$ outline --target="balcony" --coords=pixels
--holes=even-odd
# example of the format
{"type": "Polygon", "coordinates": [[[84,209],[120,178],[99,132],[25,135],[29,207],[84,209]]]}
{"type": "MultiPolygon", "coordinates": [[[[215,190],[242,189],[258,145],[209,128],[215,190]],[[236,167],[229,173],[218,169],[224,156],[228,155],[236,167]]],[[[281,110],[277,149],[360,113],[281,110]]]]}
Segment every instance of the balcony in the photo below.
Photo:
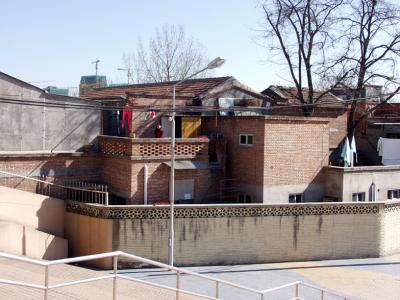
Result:
{"type": "MultiPolygon", "coordinates": [[[[146,159],[150,158],[165,159],[170,159],[171,139],[169,138],[133,138],[109,136],[99,136],[99,144],[100,152],[107,155],[118,156],[126,156],[138,159],[146,159]]],[[[186,138],[182,139],[180,138],[176,140],[176,144],[175,155],[179,158],[194,158],[200,156],[208,156],[208,150],[209,138],[186,138]]]]}

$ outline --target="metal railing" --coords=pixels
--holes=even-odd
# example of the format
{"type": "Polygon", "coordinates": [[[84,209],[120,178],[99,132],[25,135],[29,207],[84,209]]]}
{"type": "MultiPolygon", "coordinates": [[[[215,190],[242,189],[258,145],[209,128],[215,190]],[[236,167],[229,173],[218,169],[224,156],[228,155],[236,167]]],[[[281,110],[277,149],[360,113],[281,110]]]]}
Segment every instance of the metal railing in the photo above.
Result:
{"type": "MultiPolygon", "coordinates": [[[[58,184],[44,180],[4,171],[0,171],[0,182],[0,186],[5,186],[22,190],[25,185],[23,181],[26,180],[30,182],[34,182],[36,185],[33,192],[40,194],[65,200],[72,200],[85,203],[92,203],[105,205],[109,205],[109,196],[107,186],[102,184],[91,183],[75,181],[70,181],[63,184],[58,184]]],[[[33,190],[31,187],[26,190],[30,191],[33,190]]]]}
{"type": "Polygon", "coordinates": [[[302,299],[299,294],[299,287],[304,286],[319,291],[321,300],[324,300],[325,295],[330,294],[345,300],[350,300],[350,299],[336,293],[299,281],[273,288],[264,290],[258,290],[227,281],[215,278],[177,267],[172,266],[120,251],[116,251],[107,253],[83,256],[74,258],[61,259],[52,261],[45,261],[28,258],[0,252],[0,258],[10,259],[45,267],[44,280],[44,285],[34,284],[18,281],[3,279],[0,278],[0,283],[17,286],[30,288],[39,289],[44,291],[44,300],[48,300],[48,295],[49,291],[59,288],[113,278],[112,287],[112,300],[118,300],[118,294],[117,285],[116,283],[118,278],[153,286],[159,288],[170,290],[175,292],[175,299],[179,300],[181,294],[191,295],[201,297],[205,299],[221,300],[221,286],[224,285],[244,291],[252,293],[261,300],[268,300],[268,294],[274,292],[290,287],[294,286],[294,296],[288,300],[298,300],[302,299]],[[49,284],[49,270],[51,266],[62,264],[67,264],[87,261],[105,258],[112,258],[113,262],[113,269],[111,274],[81,280],[69,281],[52,285],[49,284]],[[118,274],[118,257],[122,257],[155,267],[169,270],[176,274],[176,284],[175,288],[153,283],[138,279],[118,274]],[[214,283],[214,296],[203,295],[181,289],[181,274],[190,275],[199,278],[205,279],[214,283]]]}

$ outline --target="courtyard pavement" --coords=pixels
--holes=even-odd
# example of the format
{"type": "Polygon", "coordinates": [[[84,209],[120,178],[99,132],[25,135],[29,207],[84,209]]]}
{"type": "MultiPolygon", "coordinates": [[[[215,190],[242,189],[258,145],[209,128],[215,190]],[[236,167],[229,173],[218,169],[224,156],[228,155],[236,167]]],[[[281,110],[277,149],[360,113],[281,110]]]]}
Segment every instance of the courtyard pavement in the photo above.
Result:
{"type": "MultiPolygon", "coordinates": [[[[193,267],[187,269],[203,274],[261,290],[275,287],[296,281],[302,281],[343,295],[351,299],[400,300],[400,255],[383,258],[332,260],[311,262],[294,262],[247,265],[223,266],[193,267]]],[[[125,275],[156,283],[174,286],[175,282],[175,275],[162,270],[152,269],[132,269],[119,271],[125,275]]],[[[182,282],[181,287],[186,290],[192,291],[211,296],[215,294],[215,285],[204,280],[185,275],[181,275],[182,282]]],[[[230,287],[222,286],[220,295],[222,299],[248,300],[261,298],[259,296],[230,287]]],[[[288,299],[294,297],[294,288],[290,287],[271,294],[264,299],[272,300],[288,299]]],[[[307,288],[301,287],[299,296],[303,299],[321,299],[318,291],[307,288]]],[[[326,295],[323,300],[341,299],[330,295],[326,295]]]]}
{"type": "MultiPolygon", "coordinates": [[[[260,290],[268,289],[296,281],[302,281],[344,295],[349,299],[400,300],[400,255],[383,258],[336,260],[307,262],[296,262],[244,265],[195,267],[185,268],[196,272],[260,290]]],[[[49,299],[68,299],[72,300],[85,299],[112,299],[112,281],[110,279],[76,286],[70,286],[49,292],[49,299]]],[[[118,300],[130,299],[151,300],[149,299],[166,300],[175,299],[175,292],[137,282],[132,282],[119,279],[117,284],[118,290],[118,300]]],[[[27,264],[10,260],[0,259],[0,278],[39,284],[43,284],[44,273],[42,267],[27,264]]],[[[50,284],[56,284],[70,280],[83,279],[107,274],[110,271],[98,271],[70,265],[59,265],[50,267],[50,284]]],[[[176,281],[175,274],[161,269],[123,269],[118,273],[153,283],[175,287],[176,281]]],[[[188,275],[181,275],[181,289],[209,296],[215,296],[215,283],[188,275]]],[[[43,291],[0,284],[0,299],[43,299],[43,291]]],[[[220,289],[220,298],[226,300],[260,300],[260,296],[228,286],[222,285],[220,289]]],[[[266,295],[265,300],[279,300],[294,298],[294,286],[266,295]]],[[[308,300],[321,299],[320,292],[309,288],[301,287],[299,291],[301,299],[308,300]]],[[[204,298],[181,294],[178,300],[195,300],[204,298]]],[[[326,294],[323,300],[330,300],[343,299],[326,294]]]]}

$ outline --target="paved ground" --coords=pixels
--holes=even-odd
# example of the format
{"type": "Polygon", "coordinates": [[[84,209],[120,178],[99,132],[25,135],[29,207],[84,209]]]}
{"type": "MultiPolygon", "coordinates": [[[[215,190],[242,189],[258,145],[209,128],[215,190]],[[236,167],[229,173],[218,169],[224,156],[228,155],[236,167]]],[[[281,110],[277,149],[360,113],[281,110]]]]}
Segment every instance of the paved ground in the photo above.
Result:
{"type": "MultiPolygon", "coordinates": [[[[186,268],[197,272],[261,290],[300,280],[330,290],[335,291],[352,299],[400,300],[400,255],[376,259],[340,260],[249,265],[197,267],[186,268]]],[[[108,279],[79,286],[72,286],[58,289],[49,293],[49,299],[94,299],[98,300],[111,299],[111,292],[112,280],[108,279]]],[[[175,292],[139,283],[129,282],[122,279],[118,281],[119,300],[132,299],[147,300],[151,299],[164,300],[175,299],[175,292]]],[[[39,284],[43,283],[43,268],[9,260],[0,259],[0,278],[39,284]]],[[[109,273],[70,266],[63,265],[50,267],[50,284],[56,284],[70,280],[83,279],[109,273]]],[[[158,269],[133,269],[120,271],[121,274],[155,283],[171,286],[175,286],[176,278],[174,274],[158,269]]],[[[0,299],[43,299],[43,292],[26,288],[16,287],[0,284],[0,299]]],[[[181,288],[202,294],[214,296],[215,290],[214,283],[191,276],[181,275],[181,288]]],[[[258,299],[261,297],[229,287],[221,286],[221,298],[225,300],[258,299]]],[[[288,299],[294,297],[294,287],[270,294],[266,299],[273,300],[288,299]]],[[[300,288],[300,296],[304,299],[311,300],[320,299],[320,293],[306,288],[300,288]]],[[[200,300],[200,298],[182,294],[179,300],[200,300]]],[[[336,297],[326,296],[324,300],[341,299],[336,297]]]]}
{"type": "MultiPolygon", "coordinates": [[[[112,279],[107,279],[75,286],[69,286],[49,291],[49,295],[48,300],[87,300],[91,299],[96,300],[108,300],[112,299],[112,279]]],[[[175,291],[168,290],[146,284],[134,282],[122,279],[117,279],[118,300],[148,300],[152,299],[163,300],[171,300],[175,299],[175,291]]],[[[19,281],[34,284],[44,284],[44,267],[4,259],[0,259],[0,278],[5,279],[19,281]]],[[[68,265],[59,265],[57,266],[51,266],[49,270],[49,284],[52,285],[74,280],[85,279],[109,274],[106,272],[95,271],[68,265]]],[[[8,285],[0,283],[0,300],[34,300],[43,299],[43,291],[35,289],[8,285]]],[[[185,294],[181,294],[179,300],[204,300],[204,298],[196,297],[185,294]]]]}
{"type": "MultiPolygon", "coordinates": [[[[333,260],[329,261],[282,263],[249,265],[198,267],[189,269],[207,275],[219,278],[258,289],[265,289],[270,288],[299,280],[337,292],[351,299],[400,300],[400,255],[384,258],[370,259],[333,260]]],[[[130,276],[153,282],[166,284],[172,286],[175,282],[175,276],[159,270],[125,270],[120,272],[130,276]]],[[[182,276],[183,282],[182,287],[187,290],[209,295],[214,295],[214,285],[189,276],[182,276]]],[[[260,297],[229,288],[223,287],[221,297],[227,299],[243,300],[260,299],[260,297]]],[[[269,299],[288,299],[294,296],[294,288],[289,288],[281,291],[279,295],[275,293],[271,294],[269,299]]],[[[300,288],[300,295],[304,299],[320,299],[320,294],[310,289],[300,288]]],[[[341,299],[336,297],[327,296],[323,299],[341,299]]]]}

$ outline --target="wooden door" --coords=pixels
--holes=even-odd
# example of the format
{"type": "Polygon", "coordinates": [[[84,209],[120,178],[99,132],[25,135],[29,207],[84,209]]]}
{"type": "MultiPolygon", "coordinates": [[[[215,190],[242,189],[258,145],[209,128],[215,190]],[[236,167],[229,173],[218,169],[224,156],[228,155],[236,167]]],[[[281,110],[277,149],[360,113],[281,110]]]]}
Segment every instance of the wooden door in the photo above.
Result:
{"type": "Polygon", "coordinates": [[[200,136],[201,132],[201,117],[182,117],[182,138],[194,138],[200,136]]]}

